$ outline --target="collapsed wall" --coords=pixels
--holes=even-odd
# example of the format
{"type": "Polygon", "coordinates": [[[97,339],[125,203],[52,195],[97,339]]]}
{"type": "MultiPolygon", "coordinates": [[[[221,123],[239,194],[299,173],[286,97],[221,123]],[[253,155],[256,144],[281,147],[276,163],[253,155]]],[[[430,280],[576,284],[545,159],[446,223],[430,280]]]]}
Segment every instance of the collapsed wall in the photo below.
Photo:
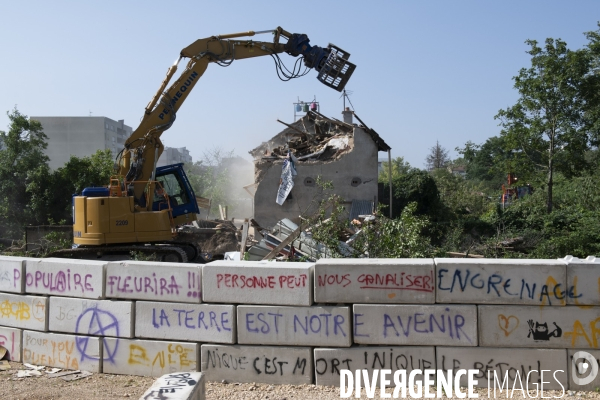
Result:
{"type": "Polygon", "coordinates": [[[325,182],[331,182],[334,189],[330,192],[339,195],[349,210],[352,200],[370,201],[377,205],[378,147],[365,128],[336,121],[339,125],[327,120],[304,117],[291,126],[297,129],[288,128],[273,138],[250,152],[255,158],[255,172],[254,219],[264,227],[270,227],[283,218],[288,218],[296,223],[300,221],[299,216],[310,216],[317,211],[317,204],[322,198],[322,192],[317,183],[318,178],[325,182]],[[295,164],[297,174],[294,178],[294,186],[285,202],[280,206],[276,201],[285,156],[289,148],[298,160],[295,164]],[[307,133],[302,136],[298,131],[307,133]]]}
{"type": "MultiPolygon", "coordinates": [[[[159,376],[174,372],[202,371],[209,381],[339,385],[340,369],[407,369],[479,369],[479,386],[487,387],[486,372],[509,373],[510,388],[517,373],[528,375],[531,388],[543,378],[539,370],[558,371],[544,388],[555,389],[592,390],[600,385],[600,376],[582,387],[573,383],[579,372],[570,366],[574,352],[584,350],[600,360],[600,260],[570,258],[555,260],[429,259],[322,259],[315,263],[286,263],[218,261],[203,265],[142,262],[105,262],[0,257],[0,340],[11,360],[62,368],[121,374],[159,376]]],[[[466,387],[466,375],[460,381],[466,387]]]]}

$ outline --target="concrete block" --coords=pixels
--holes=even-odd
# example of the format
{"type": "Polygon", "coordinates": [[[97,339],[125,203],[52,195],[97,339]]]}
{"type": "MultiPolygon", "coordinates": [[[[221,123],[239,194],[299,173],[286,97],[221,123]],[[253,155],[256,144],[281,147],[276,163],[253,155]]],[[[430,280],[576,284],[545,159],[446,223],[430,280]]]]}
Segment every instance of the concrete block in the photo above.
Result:
{"type": "MultiPolygon", "coordinates": [[[[477,381],[476,387],[488,387],[487,375],[489,370],[490,379],[489,386],[493,397],[494,373],[497,377],[496,390],[498,390],[508,371],[508,387],[512,390],[514,384],[516,389],[529,387],[531,389],[539,388],[542,377],[540,371],[544,370],[543,375],[543,390],[562,390],[561,385],[566,389],[568,384],[567,371],[567,355],[565,349],[518,349],[479,347],[436,347],[436,368],[445,371],[446,377],[449,370],[455,371],[459,369],[475,369],[481,371],[474,377],[477,381]],[[529,385],[527,385],[527,375],[530,371],[529,380],[529,385]]],[[[467,386],[467,376],[463,375],[460,380],[462,388],[467,386]]],[[[504,384],[504,392],[497,396],[506,397],[506,384],[504,384]]],[[[531,397],[539,397],[534,391],[530,391],[531,397]]],[[[515,394],[523,394],[519,390],[515,394]]]]}
{"type": "Polygon", "coordinates": [[[314,263],[277,263],[265,261],[215,261],[203,266],[203,301],[221,303],[308,306],[312,305],[312,276],[314,268],[314,263]]]}
{"type": "Polygon", "coordinates": [[[396,345],[432,345],[455,346],[477,346],[477,310],[475,305],[370,305],[354,304],[353,309],[353,323],[354,343],[363,344],[396,345]]]}
{"type": "MultiPolygon", "coordinates": [[[[414,369],[435,369],[435,350],[434,346],[424,347],[415,346],[397,347],[364,347],[341,349],[314,348],[316,385],[340,387],[340,369],[347,369],[353,372],[362,369],[369,371],[371,377],[374,369],[390,369],[393,373],[398,370],[406,370],[407,376],[414,369]]],[[[393,385],[393,379],[390,379],[393,385]]]]}
{"type": "Polygon", "coordinates": [[[314,288],[315,292],[315,302],[320,303],[426,303],[431,304],[435,303],[435,293],[434,264],[432,259],[319,259],[315,266],[314,288]]]}
{"type": "Polygon", "coordinates": [[[0,346],[4,347],[7,351],[7,355],[5,359],[18,362],[21,362],[21,354],[22,330],[19,329],[2,327],[0,325],[0,346]]]}
{"type": "Polygon", "coordinates": [[[581,308],[572,306],[566,307],[506,306],[478,306],[479,320],[479,342],[481,346],[506,347],[561,348],[598,348],[598,340],[600,336],[600,307],[581,308]]]}
{"type": "Polygon", "coordinates": [[[304,384],[311,384],[313,380],[313,361],[311,348],[305,347],[259,346],[244,346],[236,345],[232,346],[207,344],[201,346],[201,369],[208,381],[221,381],[246,383],[289,384],[297,385],[304,384]]]}
{"type": "Polygon", "coordinates": [[[108,336],[130,338],[134,336],[133,324],[134,318],[134,307],[133,302],[129,301],[95,300],[59,297],[50,297],[49,310],[49,331],[53,331],[96,336],[108,336]]]}
{"type": "Polygon", "coordinates": [[[157,379],[149,389],[141,396],[140,400],[205,400],[205,375],[199,372],[177,372],[164,375],[157,379]]]}
{"type": "Polygon", "coordinates": [[[20,293],[24,293],[25,273],[25,258],[16,257],[0,256],[0,292],[20,293]]]}
{"type": "Polygon", "coordinates": [[[23,362],[38,365],[74,370],[83,370],[97,373],[102,372],[101,368],[102,364],[102,349],[100,338],[95,337],[70,335],[38,332],[30,331],[23,331],[23,362]]]}
{"type": "Polygon", "coordinates": [[[106,337],[104,341],[103,373],[124,374],[159,377],[165,374],[179,372],[196,372],[199,367],[197,362],[199,354],[199,344],[168,341],[158,341],[111,338],[106,337]]]}
{"type": "Polygon", "coordinates": [[[200,303],[202,298],[201,289],[201,265],[157,262],[130,261],[110,262],[107,267],[106,282],[106,297],[112,298],[191,303],[200,303]]]}
{"type": "Polygon", "coordinates": [[[42,331],[46,331],[48,326],[47,320],[48,310],[48,297],[10,294],[0,293],[0,325],[10,327],[35,330],[42,331]]]}
{"type": "Polygon", "coordinates": [[[460,259],[454,258],[436,258],[436,303],[500,304],[515,304],[565,306],[566,300],[570,295],[570,291],[566,284],[566,262],[558,260],[460,259]]]}
{"type": "Polygon", "coordinates": [[[564,259],[567,263],[567,286],[571,292],[567,298],[567,304],[572,305],[600,305],[600,259],[595,257],[589,257],[586,259],[581,259],[569,256],[564,259]]]}
{"type": "Polygon", "coordinates": [[[236,315],[235,306],[231,305],[172,303],[149,302],[137,301],[136,306],[135,332],[137,338],[146,338],[208,342],[234,344],[237,338],[236,329],[236,315]]]}
{"type": "Polygon", "coordinates": [[[573,368],[573,357],[580,350],[574,350],[571,349],[567,350],[568,358],[569,384],[569,389],[579,391],[583,390],[592,391],[600,387],[600,350],[585,349],[584,351],[589,354],[595,359],[595,363],[599,370],[595,377],[590,382],[586,383],[583,381],[587,378],[591,378],[593,375],[591,363],[580,357],[582,354],[580,353],[575,361],[575,368],[573,368]],[[579,383],[575,383],[574,378],[580,379],[579,383]]]}
{"type": "Polygon", "coordinates": [[[298,307],[272,306],[237,306],[237,316],[238,344],[265,344],[303,346],[316,346],[349,347],[351,344],[350,307],[324,306],[298,307]]]}
{"type": "Polygon", "coordinates": [[[54,259],[50,258],[48,259],[28,259],[25,261],[26,265],[26,286],[25,290],[27,293],[49,295],[84,298],[95,299],[102,299],[104,296],[104,272],[107,262],[88,260],[54,259]]]}

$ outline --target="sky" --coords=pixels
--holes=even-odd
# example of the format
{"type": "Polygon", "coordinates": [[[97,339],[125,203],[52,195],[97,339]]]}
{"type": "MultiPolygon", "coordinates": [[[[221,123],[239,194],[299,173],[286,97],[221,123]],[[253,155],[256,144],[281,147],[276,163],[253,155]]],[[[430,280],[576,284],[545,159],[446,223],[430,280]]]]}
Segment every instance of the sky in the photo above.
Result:
{"type": "MultiPolygon", "coordinates": [[[[495,116],[499,110],[513,105],[518,97],[511,78],[530,63],[526,39],[542,42],[549,37],[564,39],[570,48],[582,48],[587,42],[583,33],[598,29],[600,4],[597,0],[455,1],[262,1],[87,1],[3,1],[0,34],[4,39],[0,64],[0,131],[10,123],[6,114],[15,107],[27,116],[104,116],[136,128],[147,104],[159,87],[169,66],[178,58],[180,50],[200,38],[235,32],[270,30],[280,26],[292,33],[307,33],[311,44],[326,47],[330,42],[350,53],[356,69],[347,86],[355,113],[392,147],[392,157],[401,156],[414,167],[424,168],[426,155],[437,141],[456,158],[455,148],[468,142],[481,143],[500,132],[495,116]]],[[[251,160],[248,152],[285,128],[276,121],[294,122],[293,102],[317,100],[324,115],[342,119],[343,102],[340,93],[319,83],[316,70],[289,82],[279,80],[271,57],[238,60],[226,69],[212,63],[178,112],[175,124],[160,137],[167,147],[187,147],[196,162],[210,149],[219,148],[251,160]]],[[[283,53],[280,58],[290,68],[296,59],[283,53]]],[[[255,36],[254,40],[271,41],[271,34],[255,36]]]]}

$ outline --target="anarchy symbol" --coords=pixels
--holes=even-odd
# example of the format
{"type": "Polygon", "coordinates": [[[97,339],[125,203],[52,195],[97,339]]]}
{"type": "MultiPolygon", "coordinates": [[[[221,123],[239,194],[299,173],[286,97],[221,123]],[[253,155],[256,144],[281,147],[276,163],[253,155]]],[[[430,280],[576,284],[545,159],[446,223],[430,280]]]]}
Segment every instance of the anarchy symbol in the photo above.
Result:
{"type": "MultiPolygon", "coordinates": [[[[76,333],[98,336],[108,336],[119,337],[119,324],[117,318],[112,314],[106,311],[94,307],[86,310],[78,317],[76,328],[76,333]]],[[[77,347],[81,355],[81,360],[88,359],[96,360],[99,358],[88,354],[87,349],[89,337],[80,336],[76,340],[77,347]]],[[[103,337],[104,361],[114,362],[114,357],[117,350],[119,339],[115,340],[112,347],[103,337]]]]}

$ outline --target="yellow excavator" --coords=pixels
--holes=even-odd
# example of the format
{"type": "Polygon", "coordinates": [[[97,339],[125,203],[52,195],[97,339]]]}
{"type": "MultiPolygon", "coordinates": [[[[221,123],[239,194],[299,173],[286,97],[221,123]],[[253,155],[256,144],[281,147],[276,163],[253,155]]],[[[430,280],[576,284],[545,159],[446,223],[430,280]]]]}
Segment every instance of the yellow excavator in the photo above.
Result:
{"type": "Polygon", "coordinates": [[[186,176],[181,163],[157,168],[157,161],[164,149],[159,136],[174,124],[177,112],[211,62],[225,67],[235,60],[264,56],[273,56],[280,79],[287,80],[304,75],[311,69],[318,71],[317,79],[327,86],[342,91],[356,66],[348,61],[350,54],[331,44],[326,48],[310,45],[306,34],[291,34],[279,27],[274,30],[238,33],[214,36],[196,41],[181,51],[179,59],[168,69],[166,77],[146,108],[141,123],[127,140],[115,163],[115,173],[107,187],[84,189],[80,195],[73,196],[73,225],[74,243],[73,248],[55,252],[52,256],[78,258],[101,258],[105,256],[127,254],[134,252],[157,256],[161,261],[182,262],[203,262],[200,250],[195,244],[178,239],[178,227],[196,221],[199,210],[194,192],[186,176]],[[284,67],[278,55],[284,52],[294,57],[300,56],[291,72],[284,67]],[[167,88],[183,58],[190,59],[181,75],[167,88]],[[247,37],[268,33],[274,34],[272,42],[253,41],[247,37]],[[299,63],[303,59],[305,70],[299,63]],[[281,43],[282,37],[287,42],[281,43]]]}

